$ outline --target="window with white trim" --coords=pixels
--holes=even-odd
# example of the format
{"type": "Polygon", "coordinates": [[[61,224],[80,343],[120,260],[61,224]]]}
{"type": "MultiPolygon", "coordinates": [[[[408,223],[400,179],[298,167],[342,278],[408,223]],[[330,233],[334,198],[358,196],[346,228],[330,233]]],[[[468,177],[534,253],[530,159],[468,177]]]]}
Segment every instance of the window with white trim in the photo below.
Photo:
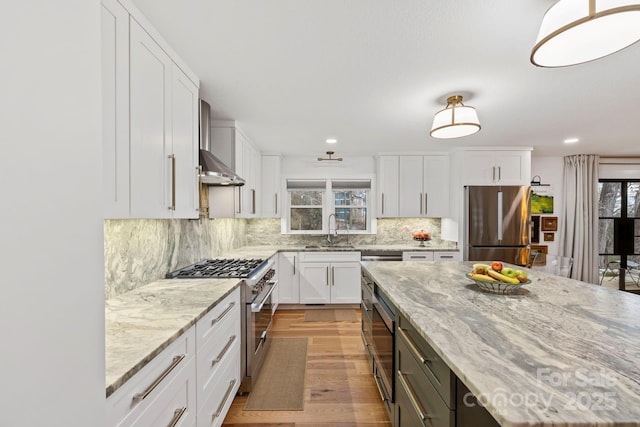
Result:
{"type": "Polygon", "coordinates": [[[372,233],[371,206],[371,179],[331,179],[323,180],[301,179],[287,179],[286,184],[288,196],[288,204],[286,224],[282,231],[294,234],[324,234],[329,232],[338,234],[355,233],[372,233]],[[330,223],[331,213],[336,218],[330,223]]]}

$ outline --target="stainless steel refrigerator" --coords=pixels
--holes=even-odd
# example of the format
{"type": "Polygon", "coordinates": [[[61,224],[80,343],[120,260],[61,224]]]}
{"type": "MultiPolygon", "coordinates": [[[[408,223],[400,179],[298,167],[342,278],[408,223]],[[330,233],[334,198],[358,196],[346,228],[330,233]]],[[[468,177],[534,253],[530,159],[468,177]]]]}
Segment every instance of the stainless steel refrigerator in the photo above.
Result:
{"type": "Polygon", "coordinates": [[[465,190],[465,225],[466,231],[464,251],[464,259],[471,261],[501,261],[522,266],[527,265],[530,246],[530,211],[531,189],[527,186],[467,186],[465,190]]]}

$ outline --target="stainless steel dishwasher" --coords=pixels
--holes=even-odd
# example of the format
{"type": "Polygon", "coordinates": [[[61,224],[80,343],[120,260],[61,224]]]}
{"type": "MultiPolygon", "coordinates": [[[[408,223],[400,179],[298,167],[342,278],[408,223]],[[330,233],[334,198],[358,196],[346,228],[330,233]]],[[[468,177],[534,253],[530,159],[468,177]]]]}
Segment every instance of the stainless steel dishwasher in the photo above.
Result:
{"type": "Polygon", "coordinates": [[[399,250],[374,250],[361,250],[361,261],[402,261],[403,251],[399,250]]]}

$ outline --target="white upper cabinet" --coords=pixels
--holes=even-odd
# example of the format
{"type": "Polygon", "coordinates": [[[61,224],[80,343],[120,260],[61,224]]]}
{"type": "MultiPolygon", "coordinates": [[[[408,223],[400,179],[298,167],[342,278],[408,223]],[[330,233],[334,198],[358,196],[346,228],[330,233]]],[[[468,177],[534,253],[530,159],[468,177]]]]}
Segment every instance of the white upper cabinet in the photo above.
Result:
{"type": "Polygon", "coordinates": [[[261,154],[251,143],[241,131],[230,122],[224,122],[218,125],[214,124],[211,130],[211,138],[212,152],[246,181],[243,186],[234,187],[233,196],[235,207],[232,213],[230,209],[218,208],[213,204],[219,202],[227,205],[229,201],[229,189],[222,187],[211,187],[209,194],[210,200],[210,214],[212,218],[219,217],[254,218],[261,216],[261,199],[262,159],[261,154]]]}
{"type": "Polygon", "coordinates": [[[130,25],[130,108],[131,144],[130,148],[131,162],[131,217],[136,218],[171,218],[171,157],[171,83],[172,63],[170,58],[136,21],[131,18],[130,25]]]}
{"type": "Polygon", "coordinates": [[[277,218],[281,217],[281,155],[262,155],[262,177],[261,181],[262,187],[261,196],[262,217],[268,217],[277,218]]]}
{"type": "Polygon", "coordinates": [[[103,114],[103,136],[105,199],[105,218],[198,218],[198,177],[196,168],[198,164],[198,79],[184,70],[180,60],[133,6],[128,3],[130,10],[113,0],[102,0],[103,114]]]}
{"type": "Polygon", "coordinates": [[[463,153],[462,176],[463,185],[529,185],[531,177],[531,150],[517,150],[481,151],[470,150],[463,153]]]}
{"type": "Polygon", "coordinates": [[[182,71],[178,66],[174,64],[172,76],[172,135],[171,139],[173,159],[175,170],[175,176],[171,183],[172,196],[175,208],[172,216],[180,218],[199,218],[199,179],[198,175],[199,155],[198,141],[199,137],[198,122],[199,117],[198,110],[198,103],[199,99],[198,88],[182,71]]]}
{"type": "Polygon", "coordinates": [[[377,193],[378,217],[399,217],[399,201],[398,197],[399,193],[399,156],[392,155],[390,156],[384,155],[378,157],[377,181],[378,179],[377,193]]]}
{"type": "Polygon", "coordinates": [[[102,98],[103,102],[102,117],[104,207],[106,218],[129,218],[129,57],[129,13],[115,0],[103,0],[101,10],[101,46],[102,68],[102,98]]]}
{"type": "Polygon", "coordinates": [[[448,155],[431,155],[427,156],[399,156],[399,217],[446,217],[449,213],[449,160],[448,155]]]}

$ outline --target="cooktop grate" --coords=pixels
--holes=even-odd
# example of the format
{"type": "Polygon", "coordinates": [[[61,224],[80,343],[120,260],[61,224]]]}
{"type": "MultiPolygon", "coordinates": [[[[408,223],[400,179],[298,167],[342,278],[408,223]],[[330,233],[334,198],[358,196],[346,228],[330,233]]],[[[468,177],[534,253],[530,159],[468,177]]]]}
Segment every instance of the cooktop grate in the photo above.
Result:
{"type": "Polygon", "coordinates": [[[206,259],[172,272],[166,274],[165,278],[246,278],[250,277],[252,272],[260,266],[265,261],[262,259],[206,259]]]}

